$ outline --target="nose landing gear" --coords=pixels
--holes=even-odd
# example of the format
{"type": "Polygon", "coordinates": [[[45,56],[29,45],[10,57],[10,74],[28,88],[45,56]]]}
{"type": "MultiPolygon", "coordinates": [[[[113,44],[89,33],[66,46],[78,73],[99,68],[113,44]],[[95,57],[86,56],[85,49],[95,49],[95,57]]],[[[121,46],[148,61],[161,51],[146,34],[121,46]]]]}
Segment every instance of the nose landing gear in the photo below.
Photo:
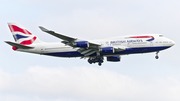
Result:
{"type": "Polygon", "coordinates": [[[158,51],[157,50],[155,58],[158,59],[159,59],[158,53],[160,52],[158,51]]]}
{"type": "Polygon", "coordinates": [[[159,59],[159,56],[155,56],[156,59],[159,59]]]}

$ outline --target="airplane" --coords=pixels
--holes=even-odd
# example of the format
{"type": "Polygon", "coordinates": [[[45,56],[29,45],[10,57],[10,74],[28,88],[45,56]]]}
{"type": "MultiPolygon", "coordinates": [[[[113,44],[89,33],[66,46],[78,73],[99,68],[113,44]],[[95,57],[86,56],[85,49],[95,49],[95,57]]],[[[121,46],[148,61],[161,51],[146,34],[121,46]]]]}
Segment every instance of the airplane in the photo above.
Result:
{"type": "Polygon", "coordinates": [[[41,26],[38,27],[42,30],[42,31],[61,39],[63,41],[59,42],[52,42],[50,43],[44,42],[39,39],[29,31],[18,24],[13,22],[9,22],[8,25],[12,34],[14,38],[15,42],[8,41],[4,41],[8,44],[11,45],[14,51],[18,51],[32,53],[51,56],[62,57],[69,57],[69,58],[73,57],[88,58],[88,62],[91,64],[93,63],[97,63],[100,67],[104,61],[104,57],[107,57],[107,61],[112,62],[119,62],[121,59],[121,55],[137,54],[142,53],[156,52],[156,54],[155,58],[157,59],[159,58],[158,53],[163,50],[167,49],[171,47],[175,44],[175,42],[165,37],[161,34],[155,34],[133,35],[121,36],[117,37],[98,40],[82,40],[77,38],[71,37],[61,34],[55,32],[47,29],[41,26]]]}

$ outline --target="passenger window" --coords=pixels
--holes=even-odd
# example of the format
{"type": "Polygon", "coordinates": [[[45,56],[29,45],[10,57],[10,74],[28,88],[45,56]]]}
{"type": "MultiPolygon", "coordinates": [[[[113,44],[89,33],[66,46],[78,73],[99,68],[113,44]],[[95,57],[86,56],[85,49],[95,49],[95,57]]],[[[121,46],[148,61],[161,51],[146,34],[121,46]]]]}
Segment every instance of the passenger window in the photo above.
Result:
{"type": "Polygon", "coordinates": [[[159,35],[159,37],[163,37],[163,35],[159,35]]]}

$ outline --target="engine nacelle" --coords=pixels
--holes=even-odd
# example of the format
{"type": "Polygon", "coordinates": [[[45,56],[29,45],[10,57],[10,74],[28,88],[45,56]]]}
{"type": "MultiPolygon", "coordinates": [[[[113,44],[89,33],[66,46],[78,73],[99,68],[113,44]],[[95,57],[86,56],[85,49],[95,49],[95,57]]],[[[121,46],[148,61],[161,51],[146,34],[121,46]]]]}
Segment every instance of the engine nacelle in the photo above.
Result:
{"type": "Polygon", "coordinates": [[[79,47],[85,48],[90,46],[89,45],[88,41],[77,41],[79,42],[75,42],[74,45],[74,46],[79,47]]]}
{"type": "Polygon", "coordinates": [[[107,57],[107,61],[115,62],[119,62],[121,58],[120,56],[109,56],[111,57],[107,57]]]}
{"type": "Polygon", "coordinates": [[[114,53],[114,48],[112,47],[103,47],[102,49],[101,47],[101,52],[104,53],[114,53]]]}

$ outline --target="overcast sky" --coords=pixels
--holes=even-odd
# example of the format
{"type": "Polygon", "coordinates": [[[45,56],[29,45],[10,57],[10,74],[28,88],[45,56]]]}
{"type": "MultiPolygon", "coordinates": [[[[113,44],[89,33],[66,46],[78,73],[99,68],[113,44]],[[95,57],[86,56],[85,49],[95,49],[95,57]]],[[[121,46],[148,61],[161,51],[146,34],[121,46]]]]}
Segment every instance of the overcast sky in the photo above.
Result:
{"type": "Polygon", "coordinates": [[[180,101],[180,63],[179,59],[180,53],[179,41],[180,33],[180,0],[48,0],[0,0],[0,44],[1,48],[0,57],[0,101],[93,101],[152,101],[180,101]],[[73,58],[61,58],[18,52],[13,51],[11,47],[3,42],[6,41],[14,41],[11,33],[7,26],[7,22],[17,22],[43,41],[48,42],[57,42],[61,40],[41,31],[37,26],[42,26],[60,33],[82,39],[97,39],[120,36],[123,35],[156,33],[162,34],[166,37],[175,41],[177,43],[173,47],[159,53],[160,58],[156,61],[155,57],[155,53],[141,54],[122,56],[122,61],[117,63],[105,62],[100,68],[97,64],[93,65],[88,64],[87,59],[73,58]]]}

